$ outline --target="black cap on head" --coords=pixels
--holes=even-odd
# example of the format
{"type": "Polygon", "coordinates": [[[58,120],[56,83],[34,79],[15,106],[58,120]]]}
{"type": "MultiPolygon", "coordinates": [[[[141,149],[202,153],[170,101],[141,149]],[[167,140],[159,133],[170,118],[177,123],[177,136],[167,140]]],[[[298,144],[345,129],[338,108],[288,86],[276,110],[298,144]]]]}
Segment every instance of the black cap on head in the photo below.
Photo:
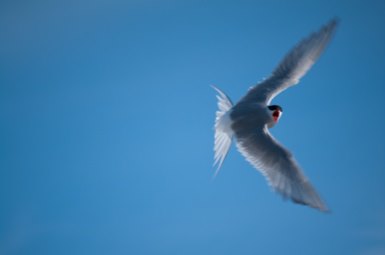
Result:
{"type": "Polygon", "coordinates": [[[279,105],[271,105],[267,107],[272,111],[277,110],[277,109],[281,112],[283,112],[282,106],[281,108],[279,105]]]}

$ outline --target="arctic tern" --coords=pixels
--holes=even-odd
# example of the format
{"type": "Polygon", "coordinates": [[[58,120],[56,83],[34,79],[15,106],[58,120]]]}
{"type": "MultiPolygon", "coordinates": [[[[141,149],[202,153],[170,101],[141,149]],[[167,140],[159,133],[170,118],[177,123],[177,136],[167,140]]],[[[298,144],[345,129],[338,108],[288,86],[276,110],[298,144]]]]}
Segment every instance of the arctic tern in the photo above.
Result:
{"type": "Polygon", "coordinates": [[[319,57],[331,39],[338,23],[337,19],[333,19],[319,30],[302,40],[287,54],[268,78],[251,88],[241,100],[234,105],[228,96],[219,89],[213,86],[217,93],[218,105],[215,122],[214,163],[217,167],[215,175],[218,173],[229,150],[233,137],[235,138],[238,150],[251,164],[265,176],[270,186],[284,197],[290,199],[294,202],[312,207],[322,211],[328,211],[327,207],[303,173],[290,151],[285,148],[270,134],[269,129],[278,123],[283,111],[281,106],[270,104],[273,98],[286,89],[298,83],[300,79],[311,67],[319,57]]]}

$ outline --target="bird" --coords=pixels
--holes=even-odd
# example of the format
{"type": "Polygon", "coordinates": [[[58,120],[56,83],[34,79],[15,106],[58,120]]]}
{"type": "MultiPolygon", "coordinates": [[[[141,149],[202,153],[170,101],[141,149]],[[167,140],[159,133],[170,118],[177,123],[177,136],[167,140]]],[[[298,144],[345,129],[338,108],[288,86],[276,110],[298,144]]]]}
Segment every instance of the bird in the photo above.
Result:
{"type": "Polygon", "coordinates": [[[215,169],[214,177],[218,174],[227,155],[232,142],[234,139],[238,150],[253,167],[263,174],[271,188],[285,199],[290,199],[295,203],[305,205],[324,212],[329,212],[328,208],[305,175],[291,152],[278,142],[268,130],[277,124],[283,113],[283,107],[270,103],[276,96],[288,88],[296,85],[317,60],[334,35],[339,20],[335,18],[324,25],[317,31],[312,33],[303,39],[289,51],[274,70],[268,77],[249,89],[245,95],[234,105],[231,100],[223,91],[213,85],[212,86],[217,93],[217,107],[214,129],[214,164],[215,169]]]}

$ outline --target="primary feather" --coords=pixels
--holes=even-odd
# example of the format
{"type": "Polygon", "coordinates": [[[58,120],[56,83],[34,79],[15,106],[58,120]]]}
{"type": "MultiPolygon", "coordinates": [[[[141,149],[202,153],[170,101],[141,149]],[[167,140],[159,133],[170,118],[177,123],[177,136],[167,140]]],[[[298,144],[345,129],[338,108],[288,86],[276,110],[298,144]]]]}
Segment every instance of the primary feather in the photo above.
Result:
{"type": "Polygon", "coordinates": [[[317,32],[313,33],[308,37],[304,39],[288,53],[272,73],[270,77],[258,84],[248,91],[248,92],[241,101],[247,101],[262,102],[269,104],[274,97],[286,89],[298,83],[319,57],[332,37],[338,23],[338,19],[334,19],[324,26],[317,32]]]}

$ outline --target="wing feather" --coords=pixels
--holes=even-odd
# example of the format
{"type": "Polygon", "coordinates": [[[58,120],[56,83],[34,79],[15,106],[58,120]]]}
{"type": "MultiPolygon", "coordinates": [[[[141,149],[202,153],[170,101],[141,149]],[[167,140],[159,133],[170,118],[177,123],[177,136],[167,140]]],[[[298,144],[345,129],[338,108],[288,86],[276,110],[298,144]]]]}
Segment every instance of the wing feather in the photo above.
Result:
{"type": "Polygon", "coordinates": [[[333,19],[319,30],[301,41],[287,54],[269,78],[251,88],[242,100],[251,100],[257,102],[263,102],[270,105],[271,100],[278,94],[284,90],[298,83],[319,57],[331,39],[338,23],[338,19],[333,19]]]}
{"type": "Polygon", "coordinates": [[[306,205],[324,211],[328,210],[326,206],[310,183],[304,175],[290,152],[277,142],[270,134],[266,126],[262,130],[251,132],[248,130],[241,130],[243,129],[234,130],[237,141],[237,148],[246,159],[248,161],[265,176],[271,187],[285,198],[290,198],[293,202],[306,205]]]}

